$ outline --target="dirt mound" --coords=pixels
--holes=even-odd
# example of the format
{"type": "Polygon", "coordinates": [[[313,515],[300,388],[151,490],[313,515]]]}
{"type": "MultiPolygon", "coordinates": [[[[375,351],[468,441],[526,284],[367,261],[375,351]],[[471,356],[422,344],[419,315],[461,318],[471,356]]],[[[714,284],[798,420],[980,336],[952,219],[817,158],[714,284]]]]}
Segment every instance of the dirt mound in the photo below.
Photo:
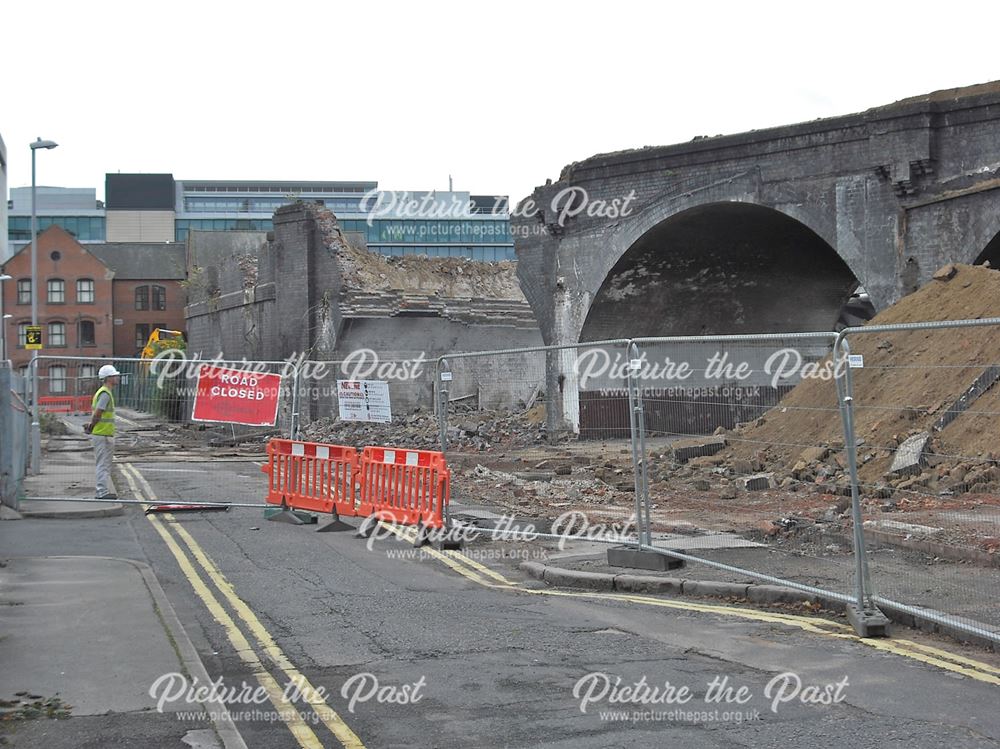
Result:
{"type": "MultiPolygon", "coordinates": [[[[1000,386],[991,386],[966,413],[956,416],[948,411],[988,367],[1000,364],[1000,329],[994,326],[851,335],[852,353],[864,355],[864,368],[854,370],[855,430],[859,441],[860,477],[868,485],[883,480],[898,447],[907,437],[929,431],[932,451],[953,464],[966,459],[973,462],[991,461],[990,450],[998,450],[996,413],[1000,412],[1000,386]],[[947,414],[955,419],[940,431],[934,427],[947,414]]],[[[827,446],[835,453],[844,447],[834,382],[813,379],[803,381],[757,423],[729,433],[733,446],[725,457],[735,459],[756,455],[769,470],[793,469],[807,446],[827,446]],[[765,456],[758,452],[766,446],[765,456]]],[[[875,317],[870,326],[935,321],[1000,317],[1000,272],[981,266],[956,265],[950,279],[934,280],[875,317]]]]}

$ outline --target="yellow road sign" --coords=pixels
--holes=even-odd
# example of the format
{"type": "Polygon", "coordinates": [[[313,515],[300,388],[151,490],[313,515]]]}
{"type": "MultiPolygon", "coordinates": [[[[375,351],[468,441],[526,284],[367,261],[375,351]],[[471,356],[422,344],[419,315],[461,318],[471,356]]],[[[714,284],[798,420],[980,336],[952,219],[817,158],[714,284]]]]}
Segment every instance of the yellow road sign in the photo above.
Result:
{"type": "Polygon", "coordinates": [[[25,349],[34,350],[39,350],[43,348],[42,341],[42,327],[31,325],[26,327],[25,342],[25,349]]]}

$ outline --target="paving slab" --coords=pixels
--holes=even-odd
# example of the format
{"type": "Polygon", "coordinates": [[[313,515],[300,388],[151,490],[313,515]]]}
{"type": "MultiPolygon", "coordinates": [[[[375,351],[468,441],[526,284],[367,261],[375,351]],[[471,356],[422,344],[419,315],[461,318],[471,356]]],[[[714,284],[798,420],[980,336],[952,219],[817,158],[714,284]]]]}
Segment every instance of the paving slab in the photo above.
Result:
{"type": "MultiPolygon", "coordinates": [[[[57,695],[72,707],[72,715],[99,715],[109,712],[127,712],[155,709],[158,703],[149,693],[150,687],[161,675],[185,671],[139,567],[127,560],[96,557],[40,557],[10,559],[0,571],[0,696],[6,700],[23,691],[47,698],[57,695]]],[[[163,706],[165,711],[201,709],[199,705],[180,701],[163,706]]]]}

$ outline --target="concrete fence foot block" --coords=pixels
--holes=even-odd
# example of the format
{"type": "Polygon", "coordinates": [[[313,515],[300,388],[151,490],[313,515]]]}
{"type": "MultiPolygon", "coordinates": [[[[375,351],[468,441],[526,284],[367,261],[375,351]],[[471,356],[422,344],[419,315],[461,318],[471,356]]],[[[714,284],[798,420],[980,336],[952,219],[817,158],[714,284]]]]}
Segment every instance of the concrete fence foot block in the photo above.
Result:
{"type": "Polygon", "coordinates": [[[846,614],[849,621],[859,636],[863,638],[888,637],[890,632],[890,621],[882,612],[875,608],[862,609],[855,604],[849,604],[846,608],[846,614]]]}
{"type": "Polygon", "coordinates": [[[610,547],[607,553],[608,564],[612,566],[655,571],[666,571],[683,567],[684,561],[661,553],[624,546],[610,547]]]}

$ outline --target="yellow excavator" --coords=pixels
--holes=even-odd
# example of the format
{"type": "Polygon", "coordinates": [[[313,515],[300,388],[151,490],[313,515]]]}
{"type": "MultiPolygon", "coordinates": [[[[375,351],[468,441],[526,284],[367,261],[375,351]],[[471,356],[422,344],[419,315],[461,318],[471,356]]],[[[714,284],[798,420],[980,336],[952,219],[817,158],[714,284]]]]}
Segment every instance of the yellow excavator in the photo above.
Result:
{"type": "Polygon", "coordinates": [[[161,352],[168,349],[175,349],[184,350],[186,347],[186,337],[183,331],[156,328],[152,332],[149,337],[146,344],[141,353],[140,359],[153,359],[161,352]]]}

